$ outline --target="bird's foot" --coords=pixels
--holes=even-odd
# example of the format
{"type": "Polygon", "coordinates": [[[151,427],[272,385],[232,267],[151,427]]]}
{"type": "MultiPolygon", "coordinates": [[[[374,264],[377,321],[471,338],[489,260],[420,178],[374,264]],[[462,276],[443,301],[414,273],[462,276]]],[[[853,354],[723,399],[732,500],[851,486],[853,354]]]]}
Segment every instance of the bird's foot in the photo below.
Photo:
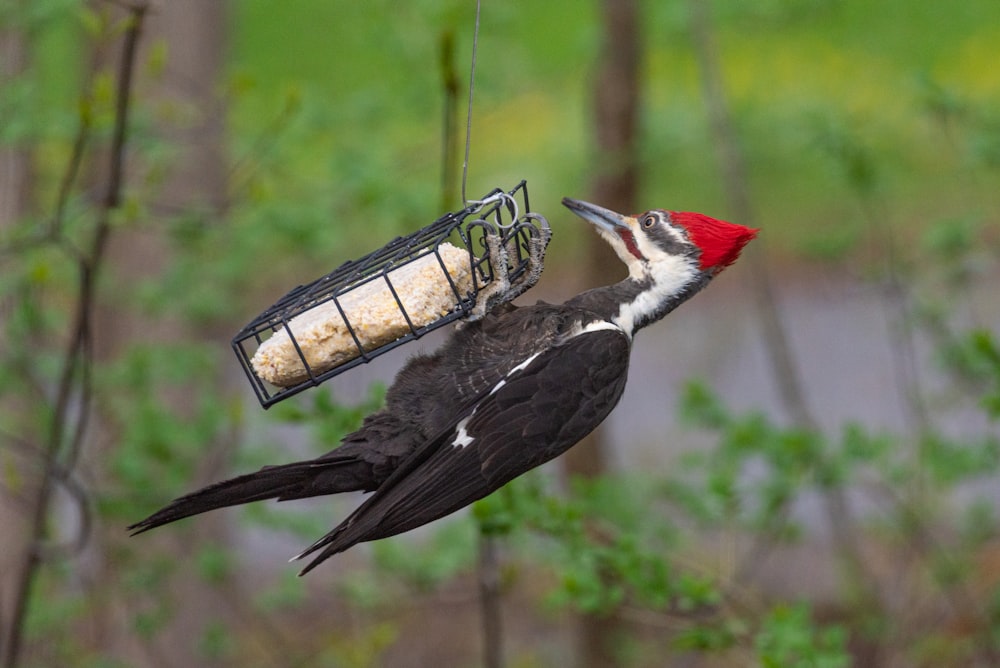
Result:
{"type": "Polygon", "coordinates": [[[526,225],[511,235],[505,243],[501,235],[491,229],[484,238],[491,269],[491,281],[479,292],[475,305],[466,320],[472,322],[481,319],[495,308],[516,298],[535,285],[540,278],[544,265],[544,256],[551,237],[551,231],[545,219],[537,216],[540,220],[540,226],[526,225]],[[524,267],[515,280],[511,281],[510,274],[515,267],[520,266],[523,261],[524,267]],[[523,247],[518,247],[523,237],[522,231],[529,237],[523,247]],[[514,258],[513,267],[510,258],[514,258]]]}
{"type": "Polygon", "coordinates": [[[510,291],[511,286],[509,276],[509,254],[508,249],[500,234],[490,228],[485,235],[485,244],[490,267],[490,280],[484,288],[480,290],[476,298],[476,302],[466,319],[471,322],[481,319],[496,306],[508,300],[507,295],[510,291]]]}
{"type": "MultiPolygon", "coordinates": [[[[513,300],[537,284],[544,267],[544,258],[547,247],[551,239],[551,231],[546,220],[540,216],[533,216],[539,219],[540,224],[537,228],[533,226],[524,226],[530,235],[527,244],[527,256],[524,270],[521,274],[508,288],[506,301],[513,300]]],[[[520,235],[515,235],[511,243],[516,244],[520,235]]]]}

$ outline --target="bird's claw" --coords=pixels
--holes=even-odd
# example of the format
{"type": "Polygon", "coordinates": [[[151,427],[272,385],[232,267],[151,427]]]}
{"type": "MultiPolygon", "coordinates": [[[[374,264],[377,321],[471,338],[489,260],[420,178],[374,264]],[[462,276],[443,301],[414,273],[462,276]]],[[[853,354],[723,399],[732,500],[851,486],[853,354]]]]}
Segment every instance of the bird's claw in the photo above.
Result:
{"type": "Polygon", "coordinates": [[[475,304],[467,318],[470,323],[481,319],[497,305],[506,301],[505,297],[509,293],[511,285],[509,275],[509,255],[507,246],[500,235],[493,229],[489,229],[486,233],[484,241],[490,266],[490,280],[484,288],[479,291],[475,304]]]}
{"type": "Polygon", "coordinates": [[[522,259],[522,249],[519,245],[521,236],[518,232],[512,233],[505,243],[501,235],[494,229],[487,230],[484,240],[491,269],[491,280],[478,294],[475,305],[465,320],[472,322],[481,319],[499,305],[509,302],[521,295],[537,283],[543,270],[545,253],[551,237],[551,231],[546,221],[539,216],[542,224],[537,228],[531,225],[521,228],[528,231],[528,241],[525,245],[526,257],[522,259]],[[510,278],[511,271],[523,262],[523,271],[512,282],[510,278]]]}

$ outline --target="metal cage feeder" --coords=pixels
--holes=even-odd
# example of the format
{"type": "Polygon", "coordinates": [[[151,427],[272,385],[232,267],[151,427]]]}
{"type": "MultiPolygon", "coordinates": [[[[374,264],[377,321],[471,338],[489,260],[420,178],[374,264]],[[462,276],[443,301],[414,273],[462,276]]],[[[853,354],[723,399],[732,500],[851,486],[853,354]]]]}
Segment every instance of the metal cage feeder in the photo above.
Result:
{"type": "Polygon", "coordinates": [[[504,270],[510,283],[516,282],[529,268],[529,255],[533,241],[547,243],[550,232],[544,217],[531,213],[525,180],[508,192],[498,188],[462,210],[445,214],[433,223],[406,236],[396,238],[370,254],[346,263],[311,283],[294,288],[248,324],[233,338],[232,346],[262,406],[266,408],[456,320],[471,315],[482,292],[504,270]],[[490,237],[505,248],[506,267],[494,267],[487,250],[490,237]]]}

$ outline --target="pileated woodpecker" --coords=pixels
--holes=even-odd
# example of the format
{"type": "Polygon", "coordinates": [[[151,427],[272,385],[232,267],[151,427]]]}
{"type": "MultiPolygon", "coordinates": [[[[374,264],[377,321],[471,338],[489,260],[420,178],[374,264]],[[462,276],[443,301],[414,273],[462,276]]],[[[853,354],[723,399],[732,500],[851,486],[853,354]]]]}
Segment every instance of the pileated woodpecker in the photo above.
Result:
{"type": "Polygon", "coordinates": [[[733,262],[758,231],[694,213],[653,210],[631,217],[567,197],[563,204],[593,225],[627,267],[630,275],[619,283],[586,291],[559,305],[543,303],[521,307],[504,304],[459,328],[435,354],[414,357],[400,372],[386,395],[386,407],[366,418],[361,429],[345,437],[339,447],[316,459],[275,466],[209,486],[176,500],[130,528],[136,533],[216,508],[273,498],[280,501],[359,490],[375,492],[339,525],[295,558],[318,553],[301,573],[358,543],[389,537],[434,521],[490,494],[514,478],[560,455],[598,426],[618,403],[626,382],[632,339],[638,330],[658,320],[703,288],[717,274],[733,262]]]}

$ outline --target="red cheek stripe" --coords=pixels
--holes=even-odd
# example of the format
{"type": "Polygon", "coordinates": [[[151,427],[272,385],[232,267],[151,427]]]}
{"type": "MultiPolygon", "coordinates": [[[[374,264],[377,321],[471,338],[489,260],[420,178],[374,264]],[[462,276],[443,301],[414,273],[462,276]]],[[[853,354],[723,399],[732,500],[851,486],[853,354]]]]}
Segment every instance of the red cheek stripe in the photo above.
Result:
{"type": "Polygon", "coordinates": [[[628,251],[636,258],[641,260],[645,258],[641,253],[638,248],[633,234],[630,230],[624,229],[618,229],[618,234],[625,244],[628,251]]]}

